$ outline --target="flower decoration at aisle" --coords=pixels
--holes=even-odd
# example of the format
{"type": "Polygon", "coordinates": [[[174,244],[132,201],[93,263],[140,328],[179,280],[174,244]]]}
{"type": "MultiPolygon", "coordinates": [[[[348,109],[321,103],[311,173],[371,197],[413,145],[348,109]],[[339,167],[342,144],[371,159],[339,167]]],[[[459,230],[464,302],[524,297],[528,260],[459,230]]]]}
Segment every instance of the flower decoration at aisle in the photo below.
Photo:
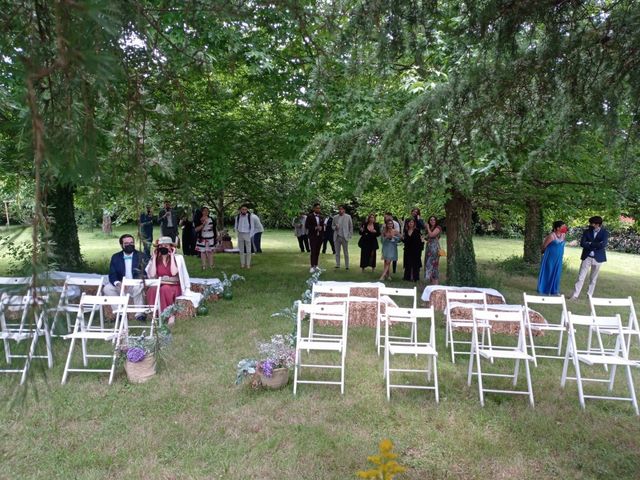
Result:
{"type": "MultiPolygon", "coordinates": [[[[295,358],[294,340],[289,334],[283,335],[272,335],[268,342],[261,342],[256,345],[261,359],[244,359],[239,362],[237,368],[236,384],[240,384],[248,376],[261,374],[268,378],[272,377],[274,370],[284,368],[288,370],[294,366],[295,358]]],[[[254,387],[257,382],[253,382],[254,387]]]]}

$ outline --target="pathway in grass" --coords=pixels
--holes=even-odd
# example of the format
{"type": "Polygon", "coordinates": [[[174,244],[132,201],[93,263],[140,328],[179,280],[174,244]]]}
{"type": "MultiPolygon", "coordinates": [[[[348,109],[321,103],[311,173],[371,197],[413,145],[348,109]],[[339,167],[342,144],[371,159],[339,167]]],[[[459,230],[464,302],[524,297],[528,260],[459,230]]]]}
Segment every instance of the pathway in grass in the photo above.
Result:
{"type": "MultiPolygon", "coordinates": [[[[393,438],[402,464],[408,467],[407,479],[444,478],[636,478],[640,467],[640,424],[628,404],[608,402],[588,403],[586,412],[580,411],[575,384],[562,391],[559,386],[561,366],[558,362],[543,362],[533,373],[536,409],[529,409],[523,397],[489,396],[484,410],[479,404],[476,388],[466,387],[466,358],[452,366],[447,355],[440,360],[441,404],[436,406],[431,393],[398,390],[387,403],[382,376],[382,359],[375,354],[373,330],[366,328],[351,328],[349,334],[345,396],[341,396],[334,387],[304,385],[294,399],[290,387],[273,393],[233,385],[237,360],[255,355],[255,342],[273,334],[292,331],[290,322],[270,315],[299,298],[308,275],[308,256],[297,252],[297,242],[291,232],[267,232],[264,236],[265,254],[255,256],[253,269],[240,272],[238,256],[218,255],[216,272],[242,273],[247,281],[235,284],[233,300],[214,303],[209,314],[176,325],[174,342],[157,377],[145,385],[129,385],[122,374],[110,388],[105,377],[90,374],[71,376],[68,386],[59,386],[67,344],[60,340],[55,344],[56,366],[45,375],[36,367],[17,407],[3,409],[0,418],[2,475],[7,478],[109,478],[340,479],[355,478],[354,472],[367,466],[366,457],[374,452],[381,437],[393,438]]],[[[537,280],[533,277],[511,276],[496,268],[491,260],[521,253],[521,241],[477,239],[476,247],[483,279],[503,291],[509,303],[520,303],[523,291],[533,292],[537,280]]],[[[607,296],[640,295],[637,289],[640,257],[613,253],[600,275],[597,294],[607,296]]],[[[98,235],[82,234],[82,244],[88,262],[105,269],[109,255],[117,249],[117,238],[103,239],[98,235]]],[[[332,255],[321,255],[326,280],[374,281],[377,276],[357,269],[334,271],[332,255]]],[[[568,247],[565,256],[570,268],[563,276],[563,290],[568,292],[577,273],[579,250],[568,247]]],[[[11,378],[1,377],[0,391],[6,404],[15,386],[11,378]]],[[[588,312],[585,299],[570,307],[578,313],[588,312]]],[[[444,328],[438,327],[438,349],[444,352],[444,328]]],[[[355,240],[351,246],[352,265],[357,267],[358,251],[355,240]]],[[[187,261],[192,275],[199,276],[196,259],[187,261]]]]}

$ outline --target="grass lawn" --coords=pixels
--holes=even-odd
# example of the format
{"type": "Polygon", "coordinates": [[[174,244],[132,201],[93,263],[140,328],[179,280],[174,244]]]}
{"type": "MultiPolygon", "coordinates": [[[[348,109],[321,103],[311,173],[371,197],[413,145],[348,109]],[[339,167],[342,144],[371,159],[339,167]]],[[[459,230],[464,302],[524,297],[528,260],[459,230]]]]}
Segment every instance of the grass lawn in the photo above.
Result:
{"type": "MultiPolygon", "coordinates": [[[[293,329],[288,320],[270,315],[290,304],[301,295],[308,275],[308,255],[299,253],[293,232],[264,232],[264,254],[254,256],[254,268],[240,272],[238,256],[218,255],[213,277],[222,271],[245,274],[246,281],[234,285],[234,300],[212,303],[209,315],[176,324],[174,340],[158,376],[144,385],[129,385],[123,372],[110,387],[104,374],[72,374],[67,385],[60,386],[67,346],[63,340],[54,341],[55,369],[45,372],[34,362],[27,388],[17,388],[14,377],[0,377],[0,399],[6,406],[0,410],[0,478],[165,479],[192,478],[249,479],[353,479],[357,470],[368,468],[366,457],[374,453],[381,438],[392,438],[401,464],[409,469],[397,479],[476,478],[501,479],[582,478],[638,478],[640,474],[640,422],[627,402],[590,401],[585,412],[580,410],[575,383],[570,383],[564,391],[559,386],[561,362],[544,360],[532,372],[536,406],[532,410],[522,396],[488,395],[485,408],[480,407],[476,384],[466,387],[467,357],[453,365],[444,350],[442,315],[438,314],[438,340],[441,401],[437,406],[431,392],[395,390],[387,403],[382,375],[382,359],[374,353],[374,332],[367,327],[350,328],[344,397],[336,387],[303,385],[294,399],[291,385],[280,391],[258,391],[234,385],[235,367],[240,358],[255,356],[255,342],[293,329]],[[19,401],[9,402],[17,391],[19,401]]],[[[522,303],[522,291],[535,292],[536,277],[510,275],[495,267],[495,260],[522,253],[522,241],[478,238],[475,245],[483,281],[504,293],[508,303],[522,303]]],[[[609,260],[601,270],[596,293],[600,296],[634,296],[640,302],[640,256],[609,252],[609,260]]],[[[82,233],[83,254],[94,270],[106,271],[109,256],[118,249],[117,238],[105,238],[99,233],[82,233]]],[[[354,238],[351,243],[352,270],[333,270],[333,256],[321,254],[324,280],[374,281],[378,275],[358,269],[359,251],[354,238]]],[[[580,249],[566,248],[562,291],[569,292],[578,272],[580,249]]],[[[187,259],[191,276],[202,276],[196,258],[187,259]]],[[[585,298],[569,307],[576,313],[589,312],[585,298]]],[[[615,391],[625,395],[624,373],[620,372],[615,391]]],[[[5,258],[0,273],[7,273],[5,258]]]]}

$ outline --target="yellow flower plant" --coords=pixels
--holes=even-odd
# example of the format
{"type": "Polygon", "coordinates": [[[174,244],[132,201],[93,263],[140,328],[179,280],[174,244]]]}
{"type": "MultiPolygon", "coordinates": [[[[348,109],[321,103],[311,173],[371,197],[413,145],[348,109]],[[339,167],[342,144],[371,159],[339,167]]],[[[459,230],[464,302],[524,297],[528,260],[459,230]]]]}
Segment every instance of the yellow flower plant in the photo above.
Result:
{"type": "Polygon", "coordinates": [[[379,443],[379,452],[377,455],[369,456],[367,460],[377,466],[373,469],[357,472],[357,476],[361,478],[379,480],[391,480],[397,475],[406,471],[406,468],[399,465],[395,459],[399,456],[392,452],[393,448],[393,444],[391,440],[385,439],[379,443]]]}

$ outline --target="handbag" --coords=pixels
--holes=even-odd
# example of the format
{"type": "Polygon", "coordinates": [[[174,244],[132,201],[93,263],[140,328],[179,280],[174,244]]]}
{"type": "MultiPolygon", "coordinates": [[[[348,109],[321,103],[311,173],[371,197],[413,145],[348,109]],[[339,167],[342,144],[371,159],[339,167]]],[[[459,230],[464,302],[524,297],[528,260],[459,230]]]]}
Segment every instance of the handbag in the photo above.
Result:
{"type": "Polygon", "coordinates": [[[364,244],[364,236],[361,236],[358,242],[358,247],[363,248],[364,244]]]}
{"type": "Polygon", "coordinates": [[[440,248],[439,251],[439,256],[443,257],[446,256],[446,251],[444,249],[440,248]]]}

